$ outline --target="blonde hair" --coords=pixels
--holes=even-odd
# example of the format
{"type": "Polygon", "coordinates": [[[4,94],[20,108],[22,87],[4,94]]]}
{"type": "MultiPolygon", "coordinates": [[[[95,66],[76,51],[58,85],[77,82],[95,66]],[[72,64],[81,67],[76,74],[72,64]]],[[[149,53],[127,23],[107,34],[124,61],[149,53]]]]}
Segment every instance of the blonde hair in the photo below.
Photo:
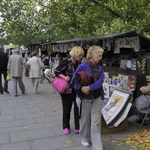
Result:
{"type": "Polygon", "coordinates": [[[92,58],[93,56],[93,54],[100,52],[101,52],[105,51],[99,46],[92,46],[88,49],[86,57],[88,60],[92,58]]]}
{"type": "Polygon", "coordinates": [[[75,57],[79,55],[85,56],[84,55],[84,51],[80,46],[77,46],[73,47],[69,53],[71,57],[75,57]]]}

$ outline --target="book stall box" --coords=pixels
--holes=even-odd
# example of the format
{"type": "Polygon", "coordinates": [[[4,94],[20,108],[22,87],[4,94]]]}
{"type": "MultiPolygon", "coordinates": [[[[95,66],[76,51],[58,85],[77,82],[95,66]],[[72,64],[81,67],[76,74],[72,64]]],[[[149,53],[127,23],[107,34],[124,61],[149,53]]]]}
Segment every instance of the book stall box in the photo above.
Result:
{"type": "MultiPolygon", "coordinates": [[[[128,128],[128,122],[127,115],[130,109],[131,105],[132,104],[128,102],[132,99],[134,91],[136,91],[136,82],[137,78],[135,69],[128,69],[109,67],[104,67],[105,71],[104,73],[105,77],[105,79],[103,85],[105,99],[107,99],[107,103],[103,109],[102,110],[102,126],[101,130],[102,134],[112,133],[121,131],[129,129],[128,128]]],[[[135,68],[134,64],[133,66],[132,64],[133,68],[135,68]]],[[[128,68],[130,63],[129,64],[128,62],[128,68]]],[[[119,65],[122,66],[122,64],[119,65]]]]}
{"type": "MultiPolygon", "coordinates": [[[[117,89],[122,90],[124,91],[122,92],[128,93],[132,92],[132,94],[133,103],[135,98],[139,97],[141,94],[140,90],[139,90],[141,86],[145,85],[146,83],[144,79],[146,74],[141,71],[145,69],[145,66],[142,70],[143,65],[136,65],[140,63],[135,59],[128,60],[123,59],[118,63],[118,67],[116,66],[104,66],[104,70],[105,78],[103,85],[104,91],[105,100],[106,98],[108,101],[108,103],[106,105],[111,101],[117,89]]],[[[120,116],[115,116],[115,119],[117,118],[117,122],[116,120],[113,119],[112,121],[108,122],[103,111],[102,115],[102,134],[109,133],[120,132],[118,131],[127,130],[128,128],[128,121],[127,117],[126,117],[130,109],[131,105],[132,104],[128,102],[128,105],[126,105],[123,107],[122,108],[122,112],[115,112],[120,116]]],[[[130,101],[131,100],[130,95],[129,98],[126,98],[130,101]]],[[[114,104],[117,103],[117,98],[115,103],[115,100],[112,104],[114,103],[114,104]]],[[[109,112],[107,117],[110,117],[110,112],[109,112]]],[[[142,62],[141,60],[141,64],[143,64],[142,62]]],[[[117,90],[117,92],[118,94],[119,92],[117,90]]]]}

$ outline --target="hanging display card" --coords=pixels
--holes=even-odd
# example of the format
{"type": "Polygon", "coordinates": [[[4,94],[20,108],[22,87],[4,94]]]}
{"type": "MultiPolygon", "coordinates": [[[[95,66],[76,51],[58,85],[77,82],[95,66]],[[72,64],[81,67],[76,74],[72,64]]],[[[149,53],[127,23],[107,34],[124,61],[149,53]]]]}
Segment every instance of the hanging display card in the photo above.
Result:
{"type": "Polygon", "coordinates": [[[130,94],[128,93],[123,92],[118,90],[114,90],[108,102],[102,110],[102,112],[101,110],[104,119],[107,125],[113,125],[119,118],[119,116],[125,108],[128,102],[128,100],[130,96],[130,94]]]}

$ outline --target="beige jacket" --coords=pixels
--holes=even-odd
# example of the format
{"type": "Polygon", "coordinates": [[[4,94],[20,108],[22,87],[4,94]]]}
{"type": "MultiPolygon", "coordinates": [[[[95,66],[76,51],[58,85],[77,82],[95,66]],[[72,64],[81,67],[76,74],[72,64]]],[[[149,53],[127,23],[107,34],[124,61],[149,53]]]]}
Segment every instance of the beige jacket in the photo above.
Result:
{"type": "Polygon", "coordinates": [[[29,68],[29,78],[40,78],[42,74],[40,73],[42,72],[41,69],[44,68],[44,65],[39,57],[35,56],[34,56],[28,60],[26,64],[27,68],[29,68]]]}

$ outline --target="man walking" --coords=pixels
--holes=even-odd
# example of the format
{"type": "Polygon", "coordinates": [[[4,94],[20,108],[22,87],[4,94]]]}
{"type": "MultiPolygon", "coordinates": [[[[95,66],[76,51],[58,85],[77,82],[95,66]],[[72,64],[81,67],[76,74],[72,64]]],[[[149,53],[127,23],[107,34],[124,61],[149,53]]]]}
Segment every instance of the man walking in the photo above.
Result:
{"type": "Polygon", "coordinates": [[[19,86],[21,90],[21,91],[23,95],[25,91],[25,87],[22,80],[23,69],[23,65],[25,64],[24,58],[18,53],[20,52],[19,49],[15,49],[13,52],[13,54],[9,57],[8,66],[7,65],[8,70],[11,74],[11,75],[13,82],[13,88],[14,96],[16,97],[18,96],[17,83],[18,81],[19,85],[19,86]]]}
{"type": "Polygon", "coordinates": [[[0,94],[3,94],[3,92],[9,93],[8,90],[8,81],[6,80],[7,74],[7,69],[8,57],[6,53],[4,53],[4,48],[2,47],[0,47],[0,94]],[[2,74],[4,78],[4,87],[2,84],[2,74]]]}

